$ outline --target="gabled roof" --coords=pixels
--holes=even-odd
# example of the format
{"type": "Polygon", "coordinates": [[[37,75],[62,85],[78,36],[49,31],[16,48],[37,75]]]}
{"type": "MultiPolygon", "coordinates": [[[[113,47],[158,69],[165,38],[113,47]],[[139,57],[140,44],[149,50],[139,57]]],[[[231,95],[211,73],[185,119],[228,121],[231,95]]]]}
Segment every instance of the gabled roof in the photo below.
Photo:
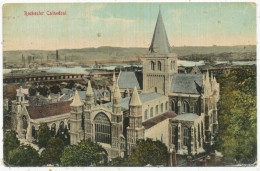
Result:
{"type": "Polygon", "coordinates": [[[159,11],[159,12],[155,28],[151,44],[149,48],[149,50],[148,54],[154,54],[152,53],[159,54],[168,54],[170,51],[170,45],[168,40],[166,31],[164,25],[160,10],[159,11]]]}
{"type": "Polygon", "coordinates": [[[26,106],[26,108],[31,119],[36,119],[53,116],[69,113],[70,113],[70,104],[73,102],[71,101],[64,101],[66,102],[53,103],[41,105],[31,106],[26,106]]]}
{"type": "Polygon", "coordinates": [[[170,92],[175,93],[193,94],[200,94],[201,88],[203,81],[203,74],[181,74],[177,73],[173,75],[172,81],[170,89],[170,92]]]}
{"type": "Polygon", "coordinates": [[[142,124],[146,130],[147,129],[148,129],[161,122],[165,120],[166,119],[171,118],[175,118],[177,115],[172,111],[168,111],[163,114],[159,115],[144,122],[142,124]]]}
{"type": "Polygon", "coordinates": [[[121,72],[118,79],[118,84],[120,89],[127,89],[125,88],[133,89],[136,85],[137,90],[140,90],[141,89],[137,78],[135,74],[135,72],[121,72]]]}
{"type": "Polygon", "coordinates": [[[185,114],[181,114],[175,117],[175,119],[181,120],[192,121],[193,121],[199,118],[200,116],[196,114],[192,113],[183,113],[185,114]]]}

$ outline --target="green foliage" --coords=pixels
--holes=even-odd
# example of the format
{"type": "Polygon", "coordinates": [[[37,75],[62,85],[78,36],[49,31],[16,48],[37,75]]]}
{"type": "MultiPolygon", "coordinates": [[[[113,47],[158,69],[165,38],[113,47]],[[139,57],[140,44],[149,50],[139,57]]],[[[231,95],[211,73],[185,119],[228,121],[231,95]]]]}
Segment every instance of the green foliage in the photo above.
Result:
{"type": "Polygon", "coordinates": [[[221,86],[220,93],[221,98],[220,101],[219,119],[220,125],[220,131],[217,142],[218,142],[218,149],[226,156],[235,158],[237,161],[245,163],[253,163],[256,159],[257,137],[257,133],[256,94],[256,72],[255,68],[246,68],[234,71],[227,75],[223,75],[219,80],[221,86]]]}
{"type": "Polygon", "coordinates": [[[39,156],[37,151],[32,147],[28,145],[21,145],[21,146],[9,152],[8,157],[8,164],[11,166],[37,166],[39,162],[39,156]]]}
{"type": "Polygon", "coordinates": [[[60,158],[64,149],[64,143],[58,136],[57,138],[51,137],[51,138],[48,142],[46,149],[42,151],[42,153],[40,157],[41,164],[56,164],[60,163],[60,158]]]}
{"type": "Polygon", "coordinates": [[[99,144],[91,142],[92,141],[88,140],[86,141],[82,141],[77,145],[70,145],[65,148],[63,153],[60,159],[62,167],[63,166],[100,166],[105,164],[106,162],[106,153],[105,151],[99,144]]]}
{"type": "Polygon", "coordinates": [[[3,147],[4,157],[4,161],[6,162],[8,158],[8,153],[13,150],[19,147],[20,146],[20,142],[16,136],[18,134],[14,131],[9,131],[11,132],[8,132],[4,134],[3,147]]]}
{"type": "Polygon", "coordinates": [[[154,141],[153,140],[148,138],[149,139],[144,140],[142,139],[137,142],[137,145],[135,150],[131,155],[129,159],[129,165],[134,166],[144,166],[148,164],[150,164],[153,166],[163,165],[166,166],[167,162],[168,153],[167,148],[165,144],[158,140],[154,141]]]}
{"type": "Polygon", "coordinates": [[[136,147],[134,151],[127,159],[125,158],[120,158],[120,157],[112,159],[112,160],[109,164],[109,166],[144,166],[148,165],[157,166],[167,166],[168,152],[167,148],[165,144],[158,140],[154,141],[153,140],[148,138],[149,139],[144,140],[142,139],[138,141],[136,147]]]}
{"type": "Polygon", "coordinates": [[[70,136],[69,131],[67,127],[68,126],[65,126],[64,131],[59,129],[57,133],[56,137],[58,137],[63,141],[65,146],[69,145],[70,143],[70,136]]]}
{"type": "Polygon", "coordinates": [[[107,164],[110,166],[118,166],[116,167],[121,166],[129,166],[129,162],[127,158],[116,157],[118,158],[113,158],[112,161],[111,161],[107,164]]]}
{"type": "Polygon", "coordinates": [[[42,147],[46,148],[47,144],[51,137],[51,130],[50,132],[49,128],[46,123],[42,123],[39,128],[38,133],[38,144],[39,148],[43,148],[42,147]]]}

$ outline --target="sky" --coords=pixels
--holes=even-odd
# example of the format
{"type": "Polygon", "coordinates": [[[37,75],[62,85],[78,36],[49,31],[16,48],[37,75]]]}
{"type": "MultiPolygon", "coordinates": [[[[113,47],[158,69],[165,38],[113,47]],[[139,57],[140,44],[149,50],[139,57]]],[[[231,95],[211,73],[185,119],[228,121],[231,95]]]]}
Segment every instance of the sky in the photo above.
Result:
{"type": "Polygon", "coordinates": [[[150,45],[159,9],[160,8],[168,37],[171,46],[210,46],[214,45],[221,46],[248,45],[256,45],[256,7],[254,3],[226,3],[222,2],[220,3],[73,3],[25,4],[4,4],[3,9],[3,50],[30,50],[34,49],[39,50],[72,49],[104,46],[125,47],[143,47],[148,48],[150,45]],[[46,11],[66,11],[66,15],[46,15],[46,11]],[[30,12],[44,12],[44,15],[24,16],[25,11],[30,12]]]}

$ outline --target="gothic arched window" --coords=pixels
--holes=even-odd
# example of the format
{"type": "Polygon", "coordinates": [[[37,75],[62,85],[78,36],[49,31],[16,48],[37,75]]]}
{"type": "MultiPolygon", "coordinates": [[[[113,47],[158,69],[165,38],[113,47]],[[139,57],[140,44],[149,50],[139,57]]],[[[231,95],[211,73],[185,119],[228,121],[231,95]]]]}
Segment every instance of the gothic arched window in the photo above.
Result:
{"type": "Polygon", "coordinates": [[[198,122],[198,135],[199,147],[201,147],[201,133],[200,124],[198,122]]]}
{"type": "Polygon", "coordinates": [[[157,104],[156,107],[156,116],[158,114],[159,108],[157,104]]]}
{"type": "Polygon", "coordinates": [[[151,66],[151,70],[154,70],[154,66],[155,64],[152,60],[150,64],[151,66]]]}
{"type": "MultiPolygon", "coordinates": [[[[95,126],[95,141],[98,142],[109,144],[111,144],[111,124],[108,117],[103,113],[98,113],[100,114],[97,114],[94,120],[95,126]]],[[[119,130],[115,130],[116,132],[119,130]]]]}
{"type": "Polygon", "coordinates": [[[161,103],[161,112],[163,112],[163,103],[161,103]]]}
{"type": "Polygon", "coordinates": [[[64,132],[65,126],[64,127],[64,122],[62,120],[59,125],[59,132],[64,132]]]}
{"type": "Polygon", "coordinates": [[[182,106],[182,112],[184,113],[188,113],[189,111],[189,105],[187,101],[183,101],[182,106]]]}
{"type": "Polygon", "coordinates": [[[172,104],[172,111],[174,111],[175,113],[176,109],[176,103],[173,99],[172,104]]]}
{"type": "Polygon", "coordinates": [[[168,102],[166,102],[165,105],[165,109],[167,112],[168,108],[168,102]]]}
{"type": "Polygon", "coordinates": [[[148,117],[148,110],[146,108],[144,115],[145,121],[148,117]]]}
{"type": "Polygon", "coordinates": [[[195,101],[193,108],[193,113],[198,113],[197,104],[195,101]]]}
{"type": "Polygon", "coordinates": [[[172,132],[171,136],[172,142],[171,140],[172,144],[175,144],[175,138],[176,140],[175,136],[178,134],[176,130],[176,126],[172,126],[172,132]]]}
{"type": "Polygon", "coordinates": [[[150,110],[150,117],[153,117],[153,106],[150,110]]]}
{"type": "Polygon", "coordinates": [[[158,70],[162,71],[161,70],[161,63],[162,62],[158,61],[158,70]]]}
{"type": "Polygon", "coordinates": [[[70,120],[68,120],[67,124],[68,126],[69,131],[70,129],[70,120]]]}
{"type": "Polygon", "coordinates": [[[37,138],[36,131],[34,126],[32,126],[32,136],[35,140],[37,138]]]}
{"type": "Polygon", "coordinates": [[[187,127],[183,127],[183,145],[186,146],[188,145],[188,139],[189,137],[188,132],[188,128],[187,127]]]}
{"type": "Polygon", "coordinates": [[[56,124],[54,122],[51,126],[51,134],[54,136],[56,133],[56,124]]]}
{"type": "Polygon", "coordinates": [[[28,125],[26,116],[23,115],[22,118],[23,126],[22,124],[23,128],[23,129],[27,129],[28,125]]]}
{"type": "Polygon", "coordinates": [[[171,61],[171,70],[174,70],[175,68],[175,61],[171,61]]]}

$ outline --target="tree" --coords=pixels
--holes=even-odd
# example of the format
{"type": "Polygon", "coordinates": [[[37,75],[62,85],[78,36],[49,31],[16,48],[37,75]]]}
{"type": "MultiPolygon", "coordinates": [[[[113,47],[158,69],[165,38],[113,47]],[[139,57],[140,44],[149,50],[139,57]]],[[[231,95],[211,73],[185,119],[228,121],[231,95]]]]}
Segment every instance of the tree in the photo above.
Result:
{"type": "Polygon", "coordinates": [[[61,90],[59,86],[57,85],[55,85],[51,87],[50,88],[51,93],[58,94],[60,91],[61,93],[61,90]]]}
{"type": "Polygon", "coordinates": [[[59,129],[57,133],[56,137],[58,137],[63,141],[65,146],[70,144],[70,136],[69,131],[66,125],[64,129],[64,130],[59,129]]]}
{"type": "Polygon", "coordinates": [[[118,158],[114,158],[107,164],[110,166],[118,166],[116,167],[121,166],[129,166],[129,162],[127,158],[116,157],[118,158]]]}
{"type": "Polygon", "coordinates": [[[46,123],[42,123],[42,125],[41,123],[38,131],[38,144],[41,149],[43,147],[46,148],[47,144],[51,137],[51,132],[49,128],[46,123]]]}
{"type": "Polygon", "coordinates": [[[104,149],[98,144],[90,141],[91,140],[85,140],[87,141],[82,141],[77,145],[70,145],[65,148],[61,158],[61,165],[64,166],[92,166],[90,165],[98,166],[106,164],[106,153],[104,149]]]}
{"type": "Polygon", "coordinates": [[[136,148],[129,158],[129,165],[132,166],[144,166],[148,164],[152,164],[150,165],[155,166],[161,165],[166,166],[168,157],[168,152],[167,148],[165,144],[158,140],[154,141],[153,140],[148,138],[149,139],[143,140],[145,139],[138,140],[136,148]]]}
{"type": "Polygon", "coordinates": [[[257,134],[256,125],[257,121],[256,114],[256,70],[253,68],[244,68],[232,72],[228,75],[225,75],[219,78],[220,84],[221,85],[220,94],[221,97],[220,102],[219,118],[220,128],[219,134],[217,138],[217,147],[225,156],[235,158],[238,162],[247,163],[251,163],[256,160],[257,134]]]}
{"type": "Polygon", "coordinates": [[[3,148],[4,147],[3,149],[4,155],[4,161],[7,162],[9,152],[19,147],[20,146],[20,142],[16,136],[17,136],[17,133],[15,131],[11,131],[4,134],[3,148]]]}
{"type": "Polygon", "coordinates": [[[64,149],[64,143],[58,136],[57,138],[51,137],[49,141],[48,142],[46,149],[42,151],[42,153],[40,157],[41,163],[42,164],[56,164],[60,163],[60,158],[64,149]]]}
{"type": "Polygon", "coordinates": [[[29,88],[29,95],[31,96],[35,96],[37,91],[36,88],[32,86],[32,87],[29,88]]]}
{"type": "Polygon", "coordinates": [[[22,145],[17,148],[9,152],[8,157],[8,164],[11,166],[37,166],[39,163],[39,156],[37,151],[32,147],[28,145],[22,145]]]}

